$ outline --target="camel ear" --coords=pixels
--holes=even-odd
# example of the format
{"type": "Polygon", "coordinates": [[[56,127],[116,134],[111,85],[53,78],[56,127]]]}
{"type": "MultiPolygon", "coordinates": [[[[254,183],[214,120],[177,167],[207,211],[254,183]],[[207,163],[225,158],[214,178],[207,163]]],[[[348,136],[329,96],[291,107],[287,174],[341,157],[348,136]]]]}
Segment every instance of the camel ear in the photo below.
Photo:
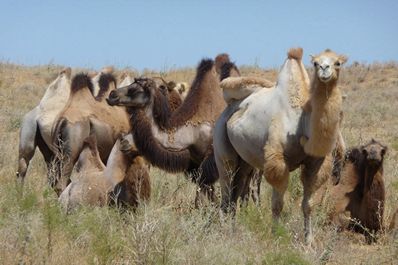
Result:
{"type": "Polygon", "coordinates": [[[60,72],[60,76],[62,74],[66,74],[64,75],[68,78],[71,78],[71,68],[69,67],[65,68],[60,72]]]}
{"type": "Polygon", "coordinates": [[[338,58],[339,61],[341,65],[347,62],[348,61],[348,57],[344,55],[340,55],[338,58]]]}
{"type": "Polygon", "coordinates": [[[311,54],[309,55],[311,59],[312,64],[314,61],[316,56],[315,56],[311,54]]]}

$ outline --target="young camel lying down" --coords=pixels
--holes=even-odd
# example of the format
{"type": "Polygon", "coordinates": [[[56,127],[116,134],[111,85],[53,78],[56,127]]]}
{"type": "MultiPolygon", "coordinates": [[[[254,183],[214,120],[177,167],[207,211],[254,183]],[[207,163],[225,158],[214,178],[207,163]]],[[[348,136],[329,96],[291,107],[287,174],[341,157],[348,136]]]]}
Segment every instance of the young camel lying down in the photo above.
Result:
{"type": "Polygon", "coordinates": [[[125,205],[137,207],[139,202],[145,200],[149,199],[151,191],[149,173],[149,166],[141,156],[134,150],[132,140],[127,136],[121,139],[118,139],[112,149],[106,167],[100,159],[95,136],[92,135],[85,139],[83,149],[75,166],[72,175],[72,181],[62,193],[59,199],[60,203],[68,212],[76,208],[81,205],[96,206],[103,206],[112,203],[112,201],[125,205]]]}
{"type": "Polygon", "coordinates": [[[374,234],[383,228],[383,220],[385,196],[385,188],[383,174],[383,162],[387,147],[372,139],[370,142],[363,146],[353,148],[346,153],[345,162],[339,183],[331,188],[330,196],[331,204],[330,218],[332,222],[341,228],[348,228],[360,233],[364,234],[368,243],[374,242],[375,238],[374,234]],[[346,211],[350,214],[349,218],[345,215],[346,211]]]}

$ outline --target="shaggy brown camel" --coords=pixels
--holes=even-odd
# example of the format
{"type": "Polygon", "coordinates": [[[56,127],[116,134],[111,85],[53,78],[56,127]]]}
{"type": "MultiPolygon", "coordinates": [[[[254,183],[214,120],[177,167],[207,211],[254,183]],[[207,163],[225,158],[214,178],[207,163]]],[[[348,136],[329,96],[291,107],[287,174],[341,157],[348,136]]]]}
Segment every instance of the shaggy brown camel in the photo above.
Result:
{"type": "Polygon", "coordinates": [[[173,173],[187,171],[191,176],[194,182],[198,183],[202,192],[212,197],[213,191],[212,185],[218,177],[214,176],[214,159],[212,164],[210,158],[204,167],[199,167],[211,147],[212,133],[214,122],[225,106],[221,91],[218,86],[219,82],[214,67],[213,60],[208,59],[201,61],[197,69],[197,74],[188,95],[179,108],[172,113],[166,98],[158,89],[154,80],[147,78],[138,78],[129,86],[112,91],[108,100],[109,104],[113,105],[126,106],[131,115],[134,141],[138,149],[150,163],[160,168],[173,173]],[[204,172],[200,174],[203,169],[213,171],[212,173],[204,172]]]}
{"type": "Polygon", "coordinates": [[[118,139],[113,147],[105,167],[100,158],[95,135],[92,135],[84,141],[82,151],[71,175],[72,182],[68,186],[61,194],[59,200],[62,206],[69,212],[81,205],[98,206],[106,205],[116,201],[116,203],[133,207],[137,207],[140,201],[144,201],[149,199],[151,189],[149,175],[149,167],[142,157],[138,156],[138,151],[129,148],[134,144],[129,142],[127,138],[118,139]]]}
{"type": "Polygon", "coordinates": [[[384,205],[385,197],[385,188],[383,174],[383,162],[387,147],[372,139],[370,142],[363,146],[352,148],[347,152],[344,166],[339,183],[331,188],[329,197],[332,205],[330,215],[334,223],[340,227],[349,227],[356,231],[364,234],[368,243],[375,242],[375,238],[374,233],[378,232],[383,226],[384,205]],[[350,219],[349,224],[343,224],[346,219],[344,214],[347,210],[350,214],[350,219]]]}
{"type": "Polygon", "coordinates": [[[222,209],[226,212],[235,212],[237,198],[241,193],[250,171],[254,168],[263,169],[266,180],[273,186],[272,203],[273,220],[278,221],[283,207],[283,199],[288,183],[289,172],[301,167],[301,178],[304,188],[302,206],[304,217],[304,231],[306,242],[310,242],[312,238],[311,215],[312,206],[310,200],[312,195],[318,188],[331,174],[331,159],[328,155],[332,148],[322,148],[334,146],[337,136],[336,136],[341,107],[335,87],[339,74],[340,67],[346,60],[345,56],[340,56],[328,50],[313,58],[315,69],[314,80],[311,87],[311,96],[309,89],[309,78],[302,62],[302,49],[293,49],[288,52],[288,57],[280,71],[277,83],[272,87],[270,81],[240,78],[227,78],[220,84],[224,91],[224,96],[229,104],[218,120],[215,127],[213,142],[217,167],[219,172],[222,191],[222,209]],[[300,142],[302,136],[309,137],[305,151],[300,142]],[[313,108],[311,113],[303,110],[309,99],[313,108]],[[321,128],[331,133],[326,135],[318,134],[313,131],[321,128]],[[324,123],[321,114],[325,115],[325,121],[331,121],[326,124],[311,124],[315,122],[324,123]],[[327,111],[315,112],[325,106],[328,106],[327,111]],[[312,137],[317,137],[318,145],[313,144],[312,137]],[[311,156],[305,153],[315,154],[320,157],[311,156]],[[333,100],[336,104],[329,104],[333,100]]]}
{"type": "MultiPolygon", "coordinates": [[[[130,130],[130,125],[128,115],[125,109],[117,106],[111,107],[99,97],[94,98],[92,94],[93,89],[93,85],[89,77],[85,74],[78,74],[73,78],[71,86],[71,93],[66,106],[59,115],[56,123],[53,129],[53,143],[57,148],[54,150],[57,154],[56,165],[58,170],[50,183],[55,189],[58,194],[64,190],[70,181],[69,177],[81,151],[83,146],[83,141],[93,132],[97,139],[99,154],[102,160],[106,161],[116,140],[121,134],[127,134],[130,130]]],[[[110,74],[102,74],[99,79],[100,90],[99,95],[101,91],[113,90],[116,86],[115,78],[110,74]]],[[[106,96],[106,91],[101,93],[106,96]]]]}

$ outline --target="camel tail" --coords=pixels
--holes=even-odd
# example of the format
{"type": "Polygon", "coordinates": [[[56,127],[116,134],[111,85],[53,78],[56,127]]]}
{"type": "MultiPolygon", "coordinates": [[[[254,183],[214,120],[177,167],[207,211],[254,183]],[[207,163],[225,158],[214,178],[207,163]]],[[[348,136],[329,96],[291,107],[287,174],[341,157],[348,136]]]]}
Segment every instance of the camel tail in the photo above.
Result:
{"type": "Polygon", "coordinates": [[[61,148],[60,144],[61,144],[62,131],[65,127],[67,124],[67,119],[62,117],[62,118],[59,119],[55,125],[55,126],[52,131],[52,137],[53,135],[52,141],[52,145],[57,149],[52,151],[59,151],[60,147],[61,148]]]}
{"type": "Polygon", "coordinates": [[[303,53],[303,49],[300,47],[296,48],[291,48],[288,52],[288,58],[291,59],[300,60],[298,61],[302,60],[303,53]]]}

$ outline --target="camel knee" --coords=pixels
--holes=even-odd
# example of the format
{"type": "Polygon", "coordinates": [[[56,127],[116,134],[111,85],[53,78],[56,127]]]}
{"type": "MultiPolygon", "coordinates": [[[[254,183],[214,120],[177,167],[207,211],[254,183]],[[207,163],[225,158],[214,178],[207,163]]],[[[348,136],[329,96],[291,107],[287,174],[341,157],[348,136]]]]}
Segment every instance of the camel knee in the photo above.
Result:
{"type": "Polygon", "coordinates": [[[23,182],[26,175],[27,170],[28,166],[28,162],[23,158],[22,158],[20,159],[19,160],[18,167],[18,171],[16,172],[16,176],[18,181],[23,182]]]}
{"type": "Polygon", "coordinates": [[[270,185],[279,191],[283,192],[287,186],[286,184],[289,172],[288,168],[285,162],[282,152],[276,152],[273,150],[267,150],[265,155],[264,174],[267,181],[270,185]]]}

